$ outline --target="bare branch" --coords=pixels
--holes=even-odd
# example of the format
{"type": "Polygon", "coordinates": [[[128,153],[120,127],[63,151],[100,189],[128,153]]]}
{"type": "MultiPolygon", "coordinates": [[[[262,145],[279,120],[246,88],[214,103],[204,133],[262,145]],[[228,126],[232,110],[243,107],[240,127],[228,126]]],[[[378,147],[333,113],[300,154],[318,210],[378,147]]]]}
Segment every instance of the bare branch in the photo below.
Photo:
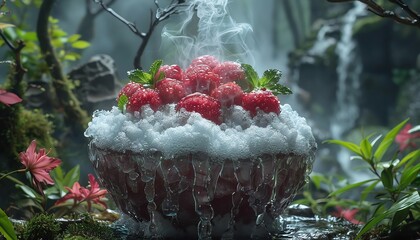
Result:
{"type": "MultiPolygon", "coordinates": [[[[383,7],[378,4],[373,0],[357,0],[367,5],[369,11],[381,17],[385,18],[389,18],[393,20],[402,24],[407,25],[418,27],[420,28],[420,14],[419,14],[411,8],[402,0],[390,0],[388,1],[396,5],[402,9],[406,14],[407,12],[408,17],[405,17],[398,14],[394,11],[384,9],[383,7]]],[[[356,0],[327,0],[330,2],[345,2],[354,1],[356,0]]]]}
{"type": "Polygon", "coordinates": [[[121,16],[111,8],[110,8],[101,0],[99,1],[95,1],[100,4],[103,9],[108,12],[113,16],[123,23],[136,35],[142,38],[144,38],[144,33],[140,32],[137,28],[134,23],[130,22],[121,16]]]}
{"type": "Polygon", "coordinates": [[[152,9],[151,12],[150,19],[149,28],[146,32],[142,32],[136,27],[134,23],[128,21],[112,9],[108,7],[104,4],[102,0],[94,0],[95,2],[100,4],[104,10],[108,12],[113,16],[123,23],[128,26],[131,31],[142,39],[142,41],[137,51],[133,64],[136,69],[141,69],[141,56],[142,56],[150,38],[156,26],[161,22],[167,19],[172,15],[180,13],[179,9],[185,2],[185,0],[172,0],[169,6],[163,9],[160,6],[158,0],[153,0],[156,7],[156,14],[152,9]]]}

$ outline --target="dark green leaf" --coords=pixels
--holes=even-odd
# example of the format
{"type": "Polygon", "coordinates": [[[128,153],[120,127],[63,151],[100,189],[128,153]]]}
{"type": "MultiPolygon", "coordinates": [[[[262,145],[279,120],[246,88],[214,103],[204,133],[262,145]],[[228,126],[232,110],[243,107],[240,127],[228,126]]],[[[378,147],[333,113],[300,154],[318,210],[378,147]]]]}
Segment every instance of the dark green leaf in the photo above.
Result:
{"type": "Polygon", "coordinates": [[[119,97],[118,102],[118,107],[123,113],[125,110],[126,105],[128,102],[128,97],[124,94],[123,94],[119,97]]]}
{"type": "Polygon", "coordinates": [[[362,156],[360,148],[358,145],[351,142],[349,142],[338,140],[326,140],[328,141],[324,141],[324,143],[328,143],[337,144],[342,146],[346,148],[354,153],[355,153],[360,156],[362,156]]]}
{"type": "Polygon", "coordinates": [[[385,188],[392,189],[393,185],[393,178],[392,169],[393,165],[392,164],[389,168],[385,168],[381,173],[381,180],[385,188]]]}
{"type": "Polygon", "coordinates": [[[369,179],[364,181],[351,184],[347,185],[344,187],[337,190],[333,192],[328,195],[329,197],[334,196],[340,195],[341,194],[352,189],[359,187],[369,182],[375,181],[377,179],[369,179]]]}
{"type": "Polygon", "coordinates": [[[391,230],[392,229],[394,229],[404,221],[407,217],[409,213],[410,209],[411,208],[406,208],[396,212],[392,220],[391,230]]]}
{"type": "Polygon", "coordinates": [[[267,69],[263,74],[264,82],[265,85],[270,84],[268,85],[273,85],[278,83],[280,79],[282,74],[279,70],[275,69],[267,69]]]}
{"type": "Polygon", "coordinates": [[[374,154],[374,159],[375,157],[376,162],[380,162],[383,156],[393,142],[396,136],[409,119],[406,119],[391,130],[389,131],[381,142],[379,146],[376,150],[374,154]]]}
{"type": "Polygon", "coordinates": [[[288,95],[293,93],[291,89],[287,87],[280,84],[277,84],[268,88],[274,93],[272,94],[276,95],[280,94],[284,95],[288,95]]]}
{"type": "Polygon", "coordinates": [[[0,208],[0,231],[2,234],[6,239],[7,240],[16,240],[17,238],[13,225],[4,211],[0,208]]]}
{"type": "Polygon", "coordinates": [[[378,224],[383,220],[391,217],[397,212],[410,207],[411,206],[419,202],[420,202],[420,197],[417,191],[415,192],[414,192],[409,196],[401,200],[393,205],[386,211],[375,216],[368,221],[361,229],[356,237],[357,239],[370,230],[378,224]]]}

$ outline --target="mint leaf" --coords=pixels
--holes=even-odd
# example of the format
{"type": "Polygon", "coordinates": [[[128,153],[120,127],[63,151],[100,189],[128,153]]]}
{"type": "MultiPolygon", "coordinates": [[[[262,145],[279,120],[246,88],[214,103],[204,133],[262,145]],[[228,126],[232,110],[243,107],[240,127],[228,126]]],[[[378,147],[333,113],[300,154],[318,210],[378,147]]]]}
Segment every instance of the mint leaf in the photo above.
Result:
{"type": "Polygon", "coordinates": [[[275,69],[267,69],[263,74],[262,80],[263,78],[264,80],[263,82],[264,86],[277,84],[279,81],[282,75],[282,74],[279,70],[275,69]]]}
{"type": "Polygon", "coordinates": [[[279,84],[275,84],[275,85],[269,87],[269,88],[273,93],[275,95],[281,94],[284,95],[288,95],[293,93],[291,89],[283,85],[279,84]]]}
{"type": "Polygon", "coordinates": [[[149,87],[153,85],[152,75],[148,73],[138,69],[128,72],[128,78],[133,82],[139,83],[143,85],[145,87],[149,87]]]}
{"type": "Polygon", "coordinates": [[[124,94],[123,94],[119,97],[118,102],[118,107],[123,113],[125,110],[126,105],[128,102],[128,97],[124,94]]]}
{"type": "Polygon", "coordinates": [[[157,73],[159,70],[159,69],[163,62],[162,60],[157,60],[155,61],[154,61],[150,67],[149,72],[152,77],[154,77],[157,73]]]}
{"type": "Polygon", "coordinates": [[[250,83],[252,87],[251,91],[254,88],[259,87],[259,77],[257,73],[253,68],[251,65],[247,64],[241,64],[241,66],[245,73],[245,76],[249,83],[250,83]]]}

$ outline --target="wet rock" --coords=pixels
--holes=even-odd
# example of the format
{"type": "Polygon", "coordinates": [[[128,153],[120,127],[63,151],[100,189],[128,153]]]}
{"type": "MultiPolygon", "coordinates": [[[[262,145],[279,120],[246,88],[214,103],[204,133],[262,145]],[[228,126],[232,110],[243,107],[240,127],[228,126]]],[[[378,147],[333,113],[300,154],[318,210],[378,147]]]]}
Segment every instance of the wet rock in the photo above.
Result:
{"type": "Polygon", "coordinates": [[[76,82],[76,86],[75,91],[78,98],[82,103],[82,106],[90,113],[97,109],[105,109],[113,105],[118,92],[121,88],[121,84],[119,83],[115,66],[114,61],[109,55],[96,55],[90,59],[87,63],[80,66],[69,73],[69,78],[76,82]]]}

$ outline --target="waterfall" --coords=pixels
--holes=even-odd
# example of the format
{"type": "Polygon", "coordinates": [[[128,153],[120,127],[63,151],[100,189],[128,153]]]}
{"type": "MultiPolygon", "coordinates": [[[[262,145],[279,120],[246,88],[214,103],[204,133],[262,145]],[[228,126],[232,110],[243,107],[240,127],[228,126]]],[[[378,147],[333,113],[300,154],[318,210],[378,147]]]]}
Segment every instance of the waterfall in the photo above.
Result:
{"type": "MultiPolygon", "coordinates": [[[[309,56],[323,56],[326,50],[331,46],[336,45],[335,49],[335,53],[337,57],[337,65],[336,69],[337,79],[337,86],[335,102],[332,112],[329,116],[329,121],[330,125],[329,130],[331,139],[343,139],[346,133],[355,127],[356,121],[359,116],[359,108],[358,104],[360,81],[360,75],[362,71],[362,67],[361,62],[357,53],[357,46],[352,37],[353,31],[353,27],[358,17],[365,15],[365,5],[359,2],[355,2],[352,8],[345,13],[341,18],[328,21],[322,26],[318,32],[316,41],[312,47],[308,52],[309,56]],[[338,39],[334,37],[336,31],[341,33],[338,39]]],[[[349,151],[341,147],[336,156],[338,162],[344,172],[350,178],[350,181],[364,179],[364,174],[356,175],[351,166],[350,155],[349,151]]],[[[306,58],[305,61],[313,62],[312,58],[306,58]]]]}
{"type": "MultiPolygon", "coordinates": [[[[343,139],[345,133],[353,128],[359,115],[359,109],[357,101],[359,97],[360,77],[362,70],[362,64],[356,52],[356,44],[352,37],[353,31],[352,33],[353,27],[358,17],[365,15],[365,5],[359,2],[355,2],[353,8],[348,11],[342,18],[341,37],[336,46],[336,54],[338,57],[337,73],[338,79],[336,97],[336,103],[330,126],[330,131],[333,139],[343,139]]],[[[356,176],[350,164],[350,155],[349,151],[341,147],[336,157],[344,172],[351,178],[359,180],[366,177],[360,174],[356,176]]]]}

